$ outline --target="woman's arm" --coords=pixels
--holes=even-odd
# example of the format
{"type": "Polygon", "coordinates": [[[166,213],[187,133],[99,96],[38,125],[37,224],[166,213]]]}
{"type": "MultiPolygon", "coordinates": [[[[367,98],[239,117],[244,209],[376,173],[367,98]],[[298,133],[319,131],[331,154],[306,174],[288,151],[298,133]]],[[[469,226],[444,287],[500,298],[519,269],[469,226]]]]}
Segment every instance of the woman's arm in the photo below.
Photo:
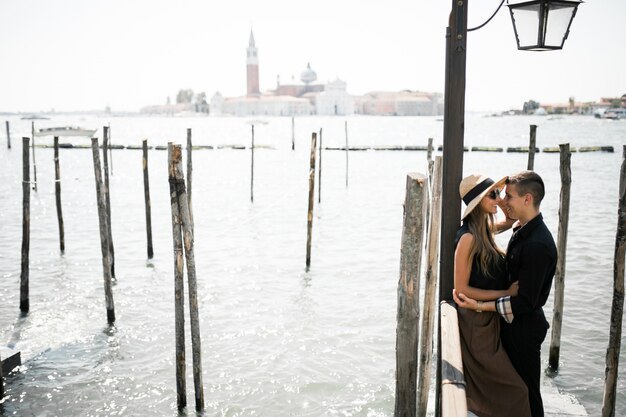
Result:
{"type": "Polygon", "coordinates": [[[455,288],[458,293],[462,293],[475,300],[482,301],[494,300],[501,297],[512,295],[515,288],[514,285],[507,290],[486,290],[470,286],[469,282],[471,271],[470,251],[474,241],[473,235],[466,233],[460,239],[455,252],[454,273],[454,282],[455,288]]]}
{"type": "Polygon", "coordinates": [[[490,312],[497,312],[496,301],[477,301],[468,297],[464,294],[457,292],[455,288],[453,291],[453,298],[456,304],[460,307],[476,311],[477,312],[489,311],[490,312]]]}
{"type": "Polygon", "coordinates": [[[496,223],[496,234],[506,231],[512,228],[515,223],[518,220],[514,219],[511,219],[507,217],[504,218],[506,219],[501,220],[496,223]]]}

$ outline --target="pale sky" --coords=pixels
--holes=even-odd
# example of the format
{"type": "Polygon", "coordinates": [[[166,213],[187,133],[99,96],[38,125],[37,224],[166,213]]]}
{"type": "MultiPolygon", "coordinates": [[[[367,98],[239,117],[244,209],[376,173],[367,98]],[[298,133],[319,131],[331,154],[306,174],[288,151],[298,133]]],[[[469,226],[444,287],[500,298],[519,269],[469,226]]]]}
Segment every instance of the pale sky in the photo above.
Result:
{"type": "MultiPolygon", "coordinates": [[[[404,89],[444,92],[445,31],[452,2],[447,0],[320,0],[303,2],[299,0],[106,0],[0,0],[0,111],[99,110],[108,105],[115,111],[136,111],[144,105],[163,104],[169,95],[173,101],[179,89],[190,88],[197,92],[206,92],[209,99],[217,90],[227,96],[245,95],[246,89],[245,59],[250,29],[254,31],[258,51],[261,91],[275,88],[277,74],[285,84],[299,75],[309,62],[318,75],[318,83],[338,78],[347,82],[348,92],[355,95],[374,90],[396,91],[404,89]]],[[[526,52],[517,50],[510,17],[506,3],[489,25],[468,35],[466,110],[472,111],[494,111],[520,107],[530,98],[543,103],[566,102],[571,95],[578,101],[592,101],[604,96],[620,96],[626,92],[626,49],[623,29],[626,18],[626,0],[589,0],[580,6],[563,50],[555,52],[526,52]]],[[[489,17],[501,0],[469,0],[469,27],[477,26],[489,17]]]]}

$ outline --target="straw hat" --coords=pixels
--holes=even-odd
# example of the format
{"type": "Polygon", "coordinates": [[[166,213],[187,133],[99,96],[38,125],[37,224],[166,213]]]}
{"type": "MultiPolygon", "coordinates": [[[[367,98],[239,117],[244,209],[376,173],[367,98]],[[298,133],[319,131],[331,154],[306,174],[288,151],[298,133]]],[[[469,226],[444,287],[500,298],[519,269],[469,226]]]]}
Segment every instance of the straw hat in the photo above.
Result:
{"type": "Polygon", "coordinates": [[[504,185],[508,177],[504,177],[495,183],[491,178],[490,178],[482,174],[472,174],[462,179],[459,188],[461,198],[467,206],[463,214],[462,219],[468,216],[473,209],[479,204],[483,197],[491,191],[504,185]]]}

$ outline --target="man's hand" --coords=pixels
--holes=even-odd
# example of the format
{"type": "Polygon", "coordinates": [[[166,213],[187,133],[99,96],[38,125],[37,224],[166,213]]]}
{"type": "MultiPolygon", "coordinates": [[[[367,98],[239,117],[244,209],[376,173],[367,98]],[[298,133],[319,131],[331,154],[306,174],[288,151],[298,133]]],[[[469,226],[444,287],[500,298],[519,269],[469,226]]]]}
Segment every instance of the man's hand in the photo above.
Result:
{"type": "Polygon", "coordinates": [[[512,296],[516,296],[518,295],[519,287],[519,281],[514,281],[508,289],[507,291],[507,295],[512,296]]]}

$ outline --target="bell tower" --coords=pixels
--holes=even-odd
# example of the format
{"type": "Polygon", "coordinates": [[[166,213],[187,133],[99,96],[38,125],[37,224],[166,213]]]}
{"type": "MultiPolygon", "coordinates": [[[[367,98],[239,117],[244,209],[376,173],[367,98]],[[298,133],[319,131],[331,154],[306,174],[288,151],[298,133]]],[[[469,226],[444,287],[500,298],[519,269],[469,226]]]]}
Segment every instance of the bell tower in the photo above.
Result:
{"type": "Polygon", "coordinates": [[[258,54],[252,30],[251,29],[249,40],[249,44],[247,50],[247,96],[256,96],[260,95],[259,84],[259,75],[258,58],[258,54]]]}

